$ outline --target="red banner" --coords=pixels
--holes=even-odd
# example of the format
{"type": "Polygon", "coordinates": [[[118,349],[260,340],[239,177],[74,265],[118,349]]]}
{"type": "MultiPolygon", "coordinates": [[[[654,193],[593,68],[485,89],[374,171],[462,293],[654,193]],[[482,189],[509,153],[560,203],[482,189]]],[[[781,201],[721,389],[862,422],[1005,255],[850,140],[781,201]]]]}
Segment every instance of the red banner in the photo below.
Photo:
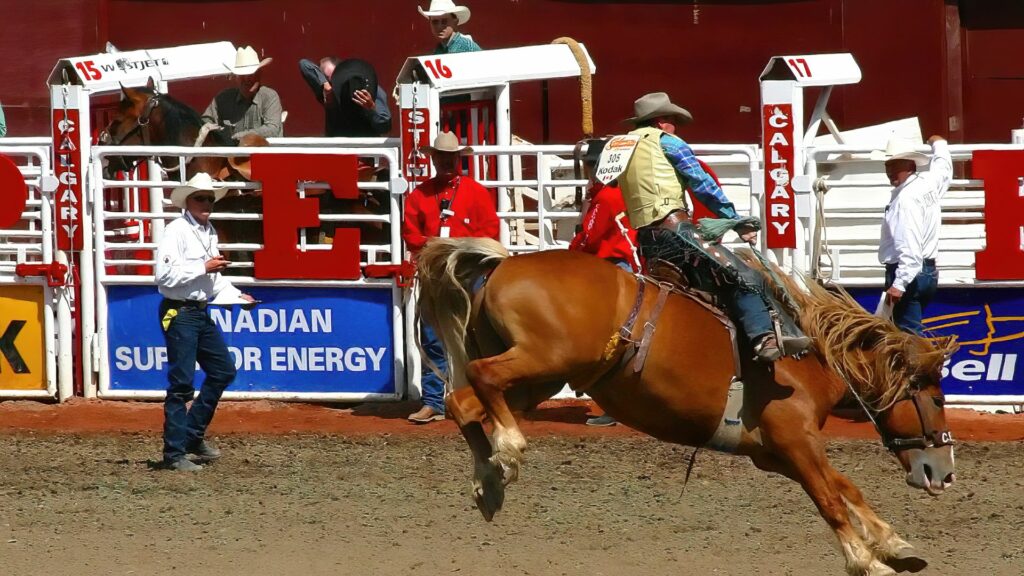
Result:
{"type": "Polygon", "coordinates": [[[762,120],[763,130],[765,210],[763,221],[766,228],[766,246],[771,249],[780,248],[796,248],[795,220],[795,203],[792,185],[792,177],[794,173],[794,127],[791,104],[765,104],[762,109],[762,120]]]}
{"type": "Polygon", "coordinates": [[[53,109],[52,126],[54,156],[53,165],[58,184],[55,194],[57,215],[55,227],[58,250],[80,250],[82,246],[82,220],[83,200],[82,185],[81,140],[79,126],[79,111],[75,109],[53,109]]]}

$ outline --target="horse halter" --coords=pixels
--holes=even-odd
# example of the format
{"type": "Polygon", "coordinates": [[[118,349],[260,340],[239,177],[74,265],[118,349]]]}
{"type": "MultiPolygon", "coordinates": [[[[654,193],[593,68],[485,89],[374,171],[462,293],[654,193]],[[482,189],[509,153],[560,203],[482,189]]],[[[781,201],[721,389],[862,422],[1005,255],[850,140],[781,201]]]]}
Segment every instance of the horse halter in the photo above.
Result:
{"type": "Polygon", "coordinates": [[[923,403],[930,401],[940,408],[944,402],[940,397],[927,394],[924,390],[917,386],[909,388],[906,396],[896,401],[893,405],[903,401],[912,401],[920,423],[922,432],[920,436],[909,438],[891,438],[882,429],[877,420],[877,416],[880,412],[873,409],[864,401],[849,382],[846,384],[851,392],[871,421],[879,435],[885,448],[894,454],[903,450],[937,448],[956,444],[949,429],[940,430],[934,425],[931,418],[923,407],[923,403]]]}

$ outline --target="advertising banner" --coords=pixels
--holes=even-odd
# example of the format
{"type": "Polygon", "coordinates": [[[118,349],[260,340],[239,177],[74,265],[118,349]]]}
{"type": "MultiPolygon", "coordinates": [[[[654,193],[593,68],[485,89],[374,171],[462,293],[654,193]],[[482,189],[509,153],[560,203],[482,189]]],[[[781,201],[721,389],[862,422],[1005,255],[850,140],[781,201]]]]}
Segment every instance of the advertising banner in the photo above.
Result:
{"type": "Polygon", "coordinates": [[[47,390],[46,357],[43,320],[44,308],[43,303],[44,287],[36,285],[0,286],[0,390],[47,390]]]}
{"type": "MultiPolygon", "coordinates": [[[[208,307],[208,316],[221,329],[239,374],[228,392],[337,393],[367,393],[392,394],[396,392],[391,289],[353,288],[299,288],[255,287],[246,291],[262,302],[250,310],[238,305],[208,307]]],[[[108,286],[108,311],[107,320],[110,379],[109,390],[165,390],[167,386],[167,351],[158,316],[161,297],[154,286],[118,286],[108,286]]],[[[197,370],[195,385],[199,388],[204,374],[197,370]]]]}
{"type": "MultiPolygon", "coordinates": [[[[940,288],[935,298],[926,309],[923,322],[926,329],[936,336],[955,336],[961,347],[944,365],[942,385],[945,394],[963,396],[1024,396],[1024,362],[1020,357],[1024,352],[1024,288],[993,288],[940,288]]],[[[848,290],[868,311],[875,311],[882,289],[852,288],[848,290]]]]}

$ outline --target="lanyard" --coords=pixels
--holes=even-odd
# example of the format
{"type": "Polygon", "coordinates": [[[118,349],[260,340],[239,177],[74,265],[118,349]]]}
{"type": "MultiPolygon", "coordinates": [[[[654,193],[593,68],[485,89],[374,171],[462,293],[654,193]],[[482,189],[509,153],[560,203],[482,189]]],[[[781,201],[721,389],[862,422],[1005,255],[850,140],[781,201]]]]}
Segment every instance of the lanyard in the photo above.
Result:
{"type": "Polygon", "coordinates": [[[443,226],[449,218],[455,214],[452,209],[459,187],[461,176],[456,176],[449,184],[442,188],[441,192],[437,194],[440,216],[440,221],[443,226]],[[443,192],[450,186],[452,190],[452,196],[448,199],[442,199],[441,196],[443,192]]]}
{"type": "Polygon", "coordinates": [[[195,221],[191,214],[185,211],[185,217],[192,225],[190,227],[195,237],[203,248],[207,256],[213,259],[214,255],[211,250],[213,247],[213,240],[212,235],[208,235],[206,243],[203,241],[196,228],[199,226],[199,222],[195,221]]]}

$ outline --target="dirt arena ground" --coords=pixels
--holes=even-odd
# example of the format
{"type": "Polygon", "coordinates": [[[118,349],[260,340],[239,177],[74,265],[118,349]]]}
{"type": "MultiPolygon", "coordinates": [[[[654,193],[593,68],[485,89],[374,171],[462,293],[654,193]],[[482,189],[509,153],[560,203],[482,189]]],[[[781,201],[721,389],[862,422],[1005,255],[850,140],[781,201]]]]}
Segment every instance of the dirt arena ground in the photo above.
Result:
{"type": "MultiPolygon", "coordinates": [[[[198,474],[182,475],[151,469],[159,450],[160,405],[82,402],[57,407],[27,402],[0,402],[0,575],[278,575],[365,574],[381,575],[440,574],[626,575],[694,574],[814,576],[845,573],[832,536],[801,489],[787,480],[758,471],[744,460],[702,452],[685,494],[680,493],[689,450],[660,443],[624,428],[592,429],[581,425],[588,408],[580,403],[546,404],[523,425],[531,444],[521,481],[510,487],[504,510],[488,525],[468,500],[469,452],[450,422],[418,428],[401,420],[411,405],[378,405],[349,408],[263,403],[225,404],[212,431],[226,457],[198,474]]],[[[927,575],[1024,575],[1024,416],[982,416],[971,413],[950,417],[954,434],[965,440],[957,449],[958,483],[940,499],[907,488],[897,464],[879,447],[863,424],[830,421],[832,461],[861,487],[875,507],[931,560],[927,575]]]]}

